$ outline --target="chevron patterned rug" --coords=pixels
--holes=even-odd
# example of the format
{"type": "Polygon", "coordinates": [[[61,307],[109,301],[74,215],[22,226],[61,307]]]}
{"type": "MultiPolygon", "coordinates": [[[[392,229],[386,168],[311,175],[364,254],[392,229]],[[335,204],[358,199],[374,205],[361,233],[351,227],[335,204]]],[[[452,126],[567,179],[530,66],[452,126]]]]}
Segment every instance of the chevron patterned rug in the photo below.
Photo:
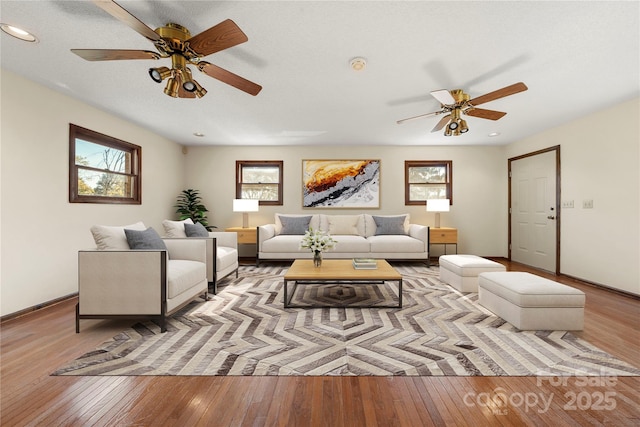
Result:
{"type": "Polygon", "coordinates": [[[260,267],[241,266],[239,278],[227,278],[220,283],[219,292],[209,301],[194,302],[172,317],[165,334],[153,322],[137,323],[90,352],[56,371],[52,375],[174,375],[178,376],[233,375],[287,375],[462,376],[601,375],[614,376],[640,375],[640,371],[565,331],[519,331],[478,304],[476,293],[463,294],[439,281],[437,267],[428,268],[419,264],[393,264],[403,276],[403,308],[358,308],[357,304],[366,305],[397,303],[397,284],[299,286],[294,299],[295,304],[313,303],[349,304],[349,307],[302,309],[283,309],[283,276],[289,264],[266,264],[260,267]]]}

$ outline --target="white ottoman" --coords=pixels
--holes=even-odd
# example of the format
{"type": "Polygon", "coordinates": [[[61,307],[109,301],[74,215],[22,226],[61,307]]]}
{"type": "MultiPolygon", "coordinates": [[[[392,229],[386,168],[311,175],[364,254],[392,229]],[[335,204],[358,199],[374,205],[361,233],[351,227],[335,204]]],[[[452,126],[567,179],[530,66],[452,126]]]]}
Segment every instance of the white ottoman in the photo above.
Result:
{"type": "Polygon", "coordinates": [[[580,290],[526,272],[489,272],[480,274],[478,278],[478,299],[479,303],[520,330],[583,330],[584,316],[585,294],[580,290]]]}
{"type": "Polygon", "coordinates": [[[461,292],[478,292],[478,274],[485,272],[503,272],[507,269],[501,264],[475,255],[441,255],[439,259],[440,280],[450,285],[461,292]]]}

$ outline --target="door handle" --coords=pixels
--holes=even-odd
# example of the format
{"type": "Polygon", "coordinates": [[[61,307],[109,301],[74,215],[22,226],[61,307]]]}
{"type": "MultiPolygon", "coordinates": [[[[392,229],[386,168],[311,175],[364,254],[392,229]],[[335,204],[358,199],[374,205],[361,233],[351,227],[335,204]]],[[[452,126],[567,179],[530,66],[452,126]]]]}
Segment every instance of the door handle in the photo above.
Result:
{"type": "Polygon", "coordinates": [[[548,218],[546,219],[554,220],[555,218],[555,216],[550,215],[546,217],[548,218]]]}

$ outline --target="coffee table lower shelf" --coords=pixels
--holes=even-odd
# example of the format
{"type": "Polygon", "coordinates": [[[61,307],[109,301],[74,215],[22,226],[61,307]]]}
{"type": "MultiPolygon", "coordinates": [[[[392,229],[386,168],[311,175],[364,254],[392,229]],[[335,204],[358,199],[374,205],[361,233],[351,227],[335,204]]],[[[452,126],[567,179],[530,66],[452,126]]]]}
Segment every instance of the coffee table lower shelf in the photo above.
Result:
{"type": "Polygon", "coordinates": [[[349,307],[349,305],[337,305],[313,304],[295,305],[291,303],[298,285],[325,285],[348,284],[358,285],[365,284],[383,284],[387,282],[398,282],[398,305],[352,305],[351,307],[360,308],[402,308],[402,276],[384,260],[377,260],[378,268],[370,270],[354,270],[351,260],[324,260],[321,267],[314,267],[311,260],[295,260],[284,277],[284,308],[316,308],[349,307]],[[292,284],[290,294],[288,287],[292,284]]]}

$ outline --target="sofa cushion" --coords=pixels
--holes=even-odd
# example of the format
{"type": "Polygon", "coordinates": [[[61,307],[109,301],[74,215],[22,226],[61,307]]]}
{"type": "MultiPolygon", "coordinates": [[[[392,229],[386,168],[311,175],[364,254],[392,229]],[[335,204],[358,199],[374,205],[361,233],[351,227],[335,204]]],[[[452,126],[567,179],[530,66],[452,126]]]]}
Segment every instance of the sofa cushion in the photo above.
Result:
{"type": "Polygon", "coordinates": [[[169,299],[171,299],[181,294],[206,279],[206,264],[201,262],[188,260],[170,260],[167,265],[168,283],[167,295],[169,299]]]}
{"type": "Polygon", "coordinates": [[[207,229],[200,223],[190,224],[185,222],[184,226],[184,230],[187,237],[209,237],[209,233],[207,229]]]}
{"type": "Polygon", "coordinates": [[[328,233],[332,235],[359,235],[358,227],[358,223],[362,215],[327,215],[328,223],[328,233]]]}
{"type": "MultiPolygon", "coordinates": [[[[365,232],[365,237],[369,237],[377,234],[376,233],[377,227],[374,219],[372,215],[368,214],[364,214],[365,232]]],[[[401,215],[375,215],[378,217],[393,217],[404,216],[404,228],[405,232],[402,234],[409,234],[410,222],[410,214],[403,214],[401,215]]]]}
{"type": "Polygon", "coordinates": [[[440,272],[445,269],[460,277],[477,277],[481,272],[500,271],[505,271],[506,269],[504,265],[494,261],[474,255],[464,254],[457,254],[453,255],[443,255],[439,257],[440,272]]]}
{"type": "MultiPolygon", "coordinates": [[[[275,215],[275,234],[278,235],[281,233],[282,227],[282,222],[280,218],[283,216],[290,217],[303,217],[309,215],[293,214],[284,215],[277,213],[275,215]]],[[[315,214],[317,215],[312,215],[312,217],[309,224],[309,228],[320,229],[319,215],[315,214]]],[[[303,232],[299,234],[302,236],[305,233],[303,232]]]]}
{"type": "Polygon", "coordinates": [[[182,221],[178,221],[164,220],[162,223],[165,233],[166,237],[175,238],[185,238],[187,237],[184,226],[186,224],[194,224],[190,217],[187,219],[182,221]]]}
{"type": "Polygon", "coordinates": [[[400,216],[372,216],[376,225],[375,235],[400,235],[407,234],[404,226],[406,217],[404,215],[400,216]]]}
{"type": "Polygon", "coordinates": [[[308,215],[309,216],[281,216],[279,217],[282,227],[280,233],[282,235],[304,235],[309,228],[309,226],[312,216],[308,215]]]}
{"type": "Polygon", "coordinates": [[[368,237],[367,240],[369,242],[372,253],[425,253],[425,245],[423,241],[406,235],[378,235],[368,237]]]}
{"type": "MultiPolygon", "coordinates": [[[[340,221],[342,218],[340,217],[357,217],[356,227],[358,232],[354,233],[361,236],[365,236],[365,220],[364,215],[337,215],[319,214],[319,225],[320,229],[330,234],[342,234],[340,233],[332,233],[330,230],[330,220],[336,217],[336,221],[340,221]]],[[[349,231],[352,232],[352,230],[349,231]]]]}
{"type": "Polygon", "coordinates": [[[236,264],[238,257],[238,253],[236,249],[230,247],[218,246],[216,256],[216,267],[217,271],[221,271],[236,264]]]}
{"type": "Polygon", "coordinates": [[[309,249],[300,249],[300,243],[303,237],[299,235],[279,235],[273,238],[265,240],[262,244],[262,251],[266,252],[275,253],[287,253],[296,252],[309,251],[309,249]]]}
{"type": "Polygon", "coordinates": [[[585,307],[585,293],[577,289],[527,272],[510,272],[483,272],[478,275],[478,286],[486,292],[494,294],[519,307],[585,307]]]}
{"type": "Polygon", "coordinates": [[[147,249],[156,250],[168,250],[164,242],[156,231],[151,226],[145,230],[138,230],[124,229],[129,248],[135,250],[147,249]]]}
{"type": "Polygon", "coordinates": [[[368,253],[370,250],[370,245],[366,238],[362,236],[350,235],[333,235],[333,237],[337,242],[332,252],[343,253],[368,253]]]}
{"type": "Polygon", "coordinates": [[[97,248],[101,250],[129,250],[129,245],[124,230],[125,229],[140,230],[144,230],[147,228],[141,221],[134,224],[123,226],[111,226],[95,225],[91,227],[91,232],[94,238],[97,248]]]}

